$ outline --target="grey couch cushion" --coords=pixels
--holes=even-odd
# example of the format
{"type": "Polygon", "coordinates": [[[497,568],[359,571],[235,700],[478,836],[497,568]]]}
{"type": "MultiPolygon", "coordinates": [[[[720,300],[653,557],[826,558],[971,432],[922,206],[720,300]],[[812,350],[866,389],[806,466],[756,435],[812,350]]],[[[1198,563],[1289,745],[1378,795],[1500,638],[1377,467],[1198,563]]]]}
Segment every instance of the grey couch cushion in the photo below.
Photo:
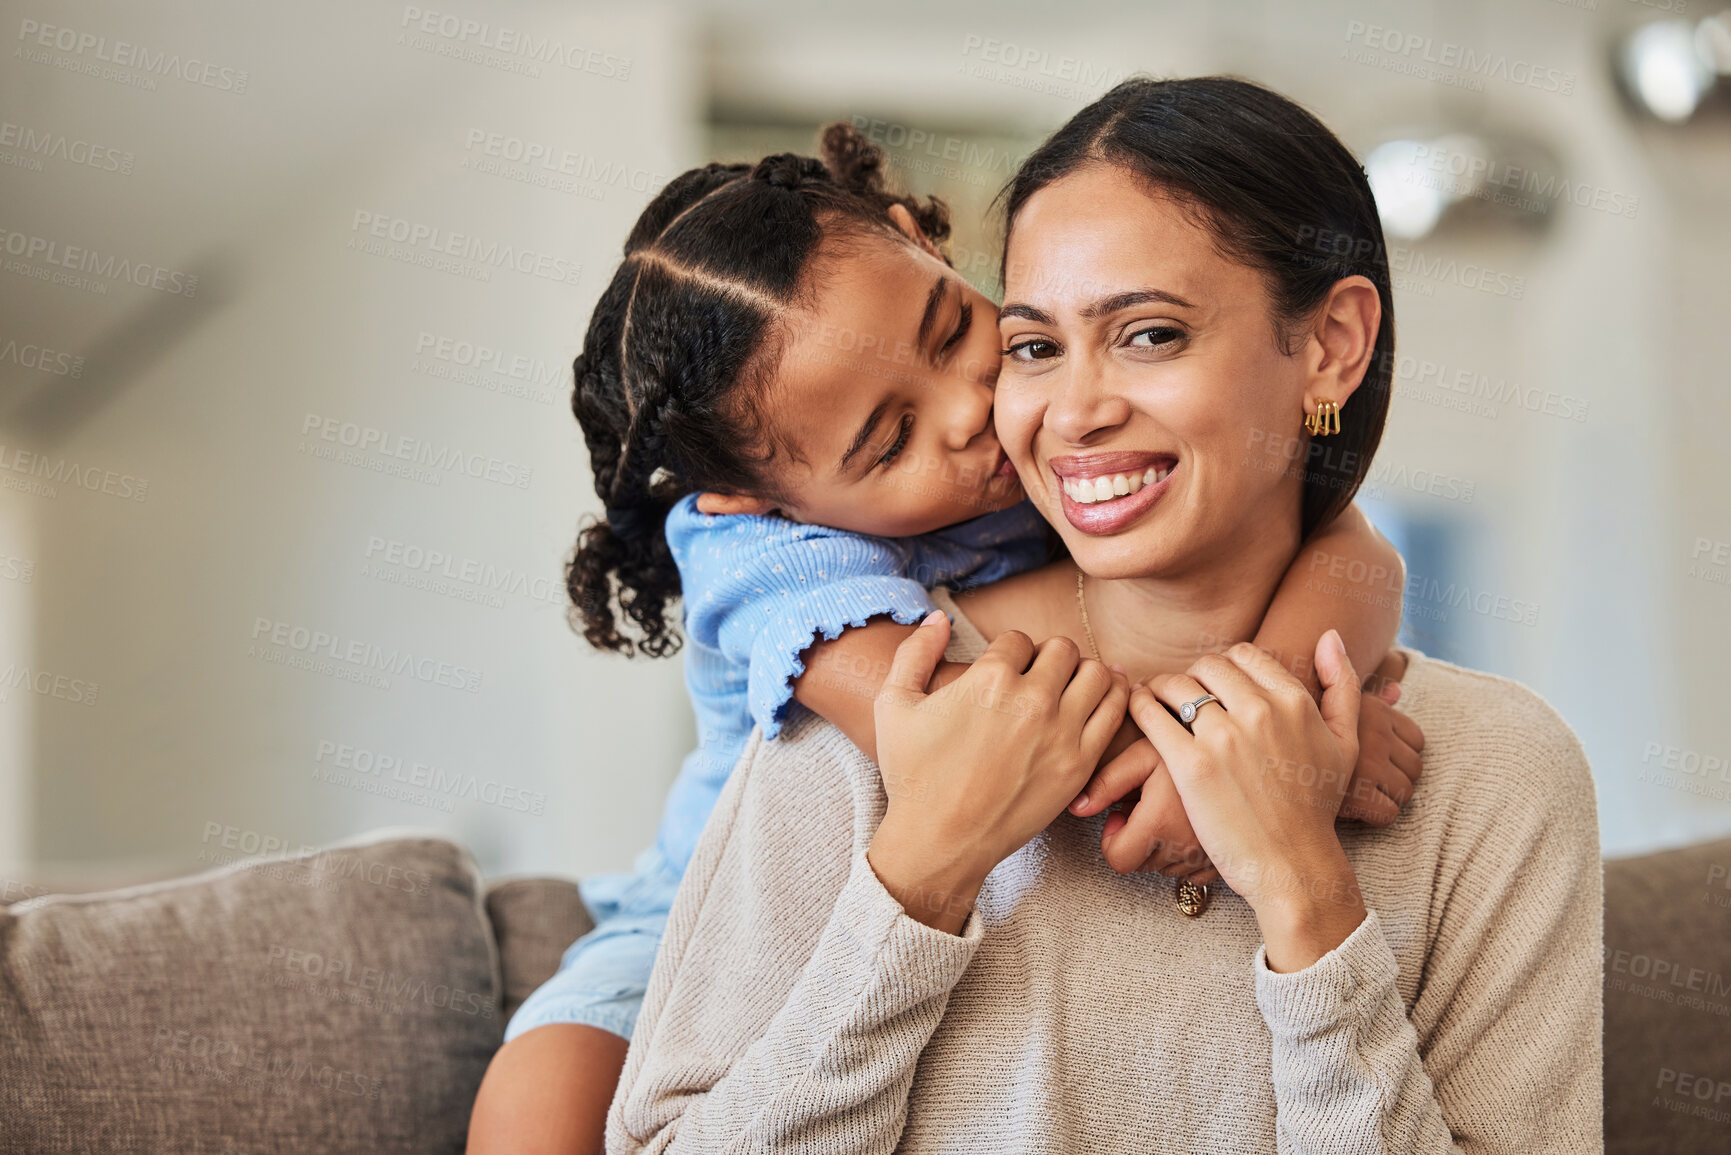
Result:
{"type": "Polygon", "coordinates": [[[555,973],[566,948],[595,925],[574,882],[550,878],[526,878],[497,882],[488,887],[485,906],[492,922],[500,956],[503,985],[503,1018],[507,1023],[526,997],[555,973]]]}
{"type": "Polygon", "coordinates": [[[185,879],[93,895],[38,897],[0,910],[0,1152],[453,1152],[462,1150],[472,1096],[504,1029],[500,968],[477,867],[465,849],[434,838],[394,838],[334,847],[298,859],[227,867],[185,879]]]}
{"type": "Polygon", "coordinates": [[[1612,1154],[1731,1151],[1731,838],[1671,851],[1607,861],[1605,884],[1605,1100],[1607,1152],[1612,1154]]]}

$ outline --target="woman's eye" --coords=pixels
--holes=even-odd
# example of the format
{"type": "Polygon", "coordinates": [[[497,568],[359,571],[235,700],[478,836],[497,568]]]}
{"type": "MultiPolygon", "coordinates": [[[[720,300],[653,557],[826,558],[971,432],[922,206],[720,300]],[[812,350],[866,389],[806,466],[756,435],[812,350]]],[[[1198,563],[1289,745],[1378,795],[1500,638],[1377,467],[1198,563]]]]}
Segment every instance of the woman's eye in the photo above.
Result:
{"type": "Polygon", "coordinates": [[[890,447],[880,459],[879,465],[888,465],[893,462],[906,446],[912,428],[912,414],[903,417],[896,441],[890,447]]]}
{"type": "Polygon", "coordinates": [[[1042,339],[1032,339],[1012,344],[1003,351],[1003,355],[1012,359],[1026,362],[1047,359],[1058,355],[1058,346],[1053,342],[1042,339]]]}
{"type": "Polygon", "coordinates": [[[1181,339],[1185,336],[1182,330],[1169,326],[1153,326],[1136,331],[1132,334],[1128,343],[1133,346],[1146,347],[1158,347],[1181,339]]]}

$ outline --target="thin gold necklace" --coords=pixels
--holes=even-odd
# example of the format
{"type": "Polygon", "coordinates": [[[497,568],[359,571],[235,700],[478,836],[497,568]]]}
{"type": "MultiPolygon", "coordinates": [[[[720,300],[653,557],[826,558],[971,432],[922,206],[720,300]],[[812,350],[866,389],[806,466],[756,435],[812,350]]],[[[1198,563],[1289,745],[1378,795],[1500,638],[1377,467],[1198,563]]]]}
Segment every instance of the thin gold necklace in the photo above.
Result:
{"type": "MultiPolygon", "coordinates": [[[[1192,918],[1199,917],[1208,908],[1210,897],[1209,887],[1205,884],[1195,884],[1183,879],[1177,879],[1173,901],[1182,914],[1192,918]]],[[[1102,660],[1090,623],[1084,593],[1084,573],[1077,564],[1076,585],[1077,602],[1085,633],[1095,660],[1102,660]]]]}
{"type": "Polygon", "coordinates": [[[1084,593],[1084,574],[1078,564],[1076,574],[1076,595],[1084,630],[1094,658],[1098,661],[1102,660],[1089,620],[1084,593]]]}

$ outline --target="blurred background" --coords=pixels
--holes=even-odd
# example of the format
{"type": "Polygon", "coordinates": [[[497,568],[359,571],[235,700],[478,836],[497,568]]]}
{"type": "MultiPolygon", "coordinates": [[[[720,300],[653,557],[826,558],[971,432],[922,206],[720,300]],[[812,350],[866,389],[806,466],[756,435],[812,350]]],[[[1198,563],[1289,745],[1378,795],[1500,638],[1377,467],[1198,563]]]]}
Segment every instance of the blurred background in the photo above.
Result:
{"type": "Polygon", "coordinates": [[[569,399],[569,365],[631,222],[666,179],[692,164],[811,147],[819,124],[849,118],[882,144],[904,186],[951,200],[959,268],[992,293],[1000,233],[987,208],[1023,155],[1123,76],[1239,73],[1307,104],[1365,160],[1386,219],[1400,326],[1395,405],[1364,501],[1409,559],[1406,640],[1429,653],[1524,681],[1550,700],[1583,738],[1596,775],[1605,851],[1622,854],[1731,832],[1731,111],[1731,17],[1702,0],[1233,3],[880,4],[828,13],[786,0],[588,7],[534,2],[258,5],[5,0],[0,78],[0,878],[132,879],[401,824],[442,830],[468,844],[489,873],[620,870],[651,837],[664,791],[695,736],[679,663],[596,654],[565,623],[562,568],[582,519],[600,513],[569,399]]]}

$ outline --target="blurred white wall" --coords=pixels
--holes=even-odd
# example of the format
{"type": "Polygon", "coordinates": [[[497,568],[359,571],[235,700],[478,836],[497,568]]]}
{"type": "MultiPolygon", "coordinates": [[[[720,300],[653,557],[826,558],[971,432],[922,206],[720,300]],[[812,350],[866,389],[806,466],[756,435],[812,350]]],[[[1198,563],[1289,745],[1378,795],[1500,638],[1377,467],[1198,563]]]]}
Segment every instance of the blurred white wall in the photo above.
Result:
{"type": "Polygon", "coordinates": [[[34,708],[33,787],[14,791],[12,844],[51,865],[106,860],[180,867],[265,843],[319,843],[388,823],[440,828],[468,842],[490,870],[590,871],[624,864],[651,836],[661,797],[693,735],[677,663],[602,658],[565,626],[562,566],[582,514],[599,510],[569,402],[569,364],[625,232],[654,187],[690,162],[699,110],[690,40],[670,13],[645,4],[620,12],[533,3],[475,5],[451,18],[412,6],[323,5],[213,20],[224,6],[8,5],[7,28],[32,20],[245,69],[244,93],[164,77],[152,92],[28,60],[7,62],[6,120],[127,151],[129,174],[48,160],[42,172],[5,169],[6,229],[157,263],[201,278],[191,296],[110,281],[103,293],[6,276],[5,329],[86,357],[79,378],[25,373],[8,406],[7,446],[148,483],[125,498],[56,483],[51,494],[4,493],[7,524],[36,526],[34,582],[0,589],[7,618],[21,588],[34,594],[35,639],[6,637],[7,655],[98,684],[93,706],[14,692],[34,708]],[[505,27],[536,38],[541,61],[510,51],[505,27]]]}
{"type": "Polygon", "coordinates": [[[660,180],[701,159],[709,109],[743,110],[769,123],[874,116],[937,139],[1044,135],[1122,75],[1236,72],[1275,86],[1316,110],[1361,155],[1394,132],[1503,131],[1542,143],[1568,178],[1640,205],[1632,216],[1558,202],[1541,231],[1471,224],[1405,247],[1414,265],[1396,278],[1400,352],[1410,356],[1372,486],[1381,508],[1458,535],[1452,571],[1427,576],[1539,607],[1531,626],[1455,608],[1449,628],[1470,661],[1543,692],[1584,738],[1598,779],[1606,850],[1631,851],[1731,830],[1730,784],[1702,770],[1731,751],[1731,585],[1712,554],[1731,539],[1725,323],[1731,298],[1731,131],[1723,116],[1672,130],[1638,122],[1618,100],[1605,64],[1613,37],[1654,12],[1630,2],[1144,4],[889,6],[821,13],[785,1],[607,9],[537,3],[259,8],[5,0],[0,28],[32,49],[0,71],[0,122],[111,150],[117,169],[53,158],[0,165],[0,229],[199,276],[196,295],[122,283],[46,284],[30,271],[0,271],[0,347],[8,338],[67,355],[46,369],[0,359],[0,556],[30,560],[33,580],[0,580],[0,669],[10,662],[99,687],[94,704],[14,689],[0,705],[0,861],[177,868],[231,853],[223,841],[322,842],[387,823],[432,826],[469,842],[489,870],[590,871],[623,866],[650,835],[666,784],[693,738],[678,665],[596,655],[564,625],[558,581],[580,514],[598,509],[568,401],[568,363],[628,226],[660,180]],[[1477,88],[1416,77],[1398,55],[1356,56],[1369,25],[1474,48],[1574,78],[1567,94],[1490,78],[1477,88]],[[1430,377],[1459,370],[1573,398],[1581,421],[1513,406],[1450,407],[1430,377]],[[480,674],[474,693],[396,673],[385,689],[355,682],[349,644],[480,674]],[[492,464],[493,478],[395,476],[381,452],[330,460],[369,428],[399,451],[492,464]],[[216,65],[198,82],[110,62],[118,39],[216,65]],[[496,254],[507,245],[528,267],[433,267],[446,250],[496,254]],[[1523,287],[1519,295],[1475,290],[1451,271],[1472,264],[1523,287]],[[17,452],[98,483],[41,485],[17,452]],[[525,62],[523,49],[551,41],[576,65],[525,62]],[[293,669],[316,633],[329,637],[323,669],[293,669]],[[371,792],[426,781],[411,801],[371,792]]]}

